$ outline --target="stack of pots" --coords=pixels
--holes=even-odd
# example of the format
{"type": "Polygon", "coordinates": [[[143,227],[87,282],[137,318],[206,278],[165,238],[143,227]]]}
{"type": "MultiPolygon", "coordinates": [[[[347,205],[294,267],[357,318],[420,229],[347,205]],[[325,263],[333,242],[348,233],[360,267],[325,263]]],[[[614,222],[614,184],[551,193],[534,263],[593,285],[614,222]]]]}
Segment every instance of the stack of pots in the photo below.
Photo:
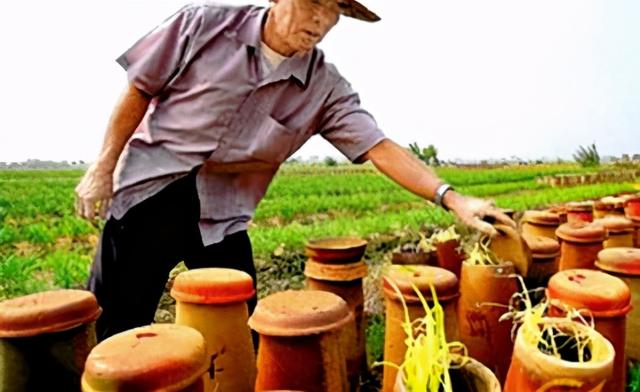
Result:
{"type": "Polygon", "coordinates": [[[520,221],[523,235],[532,235],[545,237],[556,240],[556,236],[555,232],[561,222],[559,214],[549,211],[545,211],[529,210],[524,213],[520,221]]]}
{"type": "Polygon", "coordinates": [[[209,360],[203,336],[197,331],[189,327],[172,324],[157,324],[149,326],[132,329],[112,336],[98,344],[91,352],[86,362],[86,366],[82,379],[82,392],[138,391],[195,392],[208,392],[204,385],[205,374],[209,368],[209,360]]]}
{"type": "MultiPolygon", "coordinates": [[[[429,266],[410,266],[392,265],[383,274],[383,287],[386,309],[384,356],[384,361],[398,365],[403,363],[407,347],[405,342],[406,334],[402,327],[405,317],[402,301],[406,304],[410,320],[412,321],[425,316],[425,310],[413,287],[415,286],[432,307],[432,300],[431,286],[435,289],[437,299],[443,308],[445,317],[445,333],[448,341],[456,340],[458,336],[456,317],[456,304],[459,294],[458,280],[455,274],[442,268],[429,266]],[[399,289],[401,297],[397,293],[392,286],[399,289]]],[[[393,391],[397,375],[397,368],[385,365],[383,372],[383,384],[382,391],[387,392],[393,391]]]]}
{"type": "Polygon", "coordinates": [[[81,377],[87,356],[96,343],[95,322],[101,311],[93,294],[87,291],[75,290],[56,290],[37,293],[0,302],[0,392],[16,392],[36,390],[79,390],[81,377]]]}
{"type": "Polygon", "coordinates": [[[626,353],[628,358],[634,361],[640,361],[640,340],[636,337],[640,327],[640,249],[634,248],[609,248],[601,251],[596,262],[596,266],[600,269],[623,280],[627,285],[631,292],[631,303],[633,310],[628,316],[627,324],[626,345],[626,353]]]}
{"type": "Polygon", "coordinates": [[[615,351],[613,374],[605,390],[612,392],[624,392],[626,376],[625,346],[626,326],[626,316],[631,310],[631,297],[629,289],[625,283],[620,279],[600,271],[585,269],[575,269],[560,271],[550,279],[547,291],[547,297],[550,303],[550,308],[549,312],[551,316],[565,316],[567,311],[574,309],[584,312],[583,316],[588,319],[592,316],[595,324],[595,329],[611,342],[615,351]]]}
{"type": "Polygon", "coordinates": [[[625,201],[625,213],[626,217],[632,221],[636,229],[634,236],[634,247],[640,248],[640,235],[639,237],[640,229],[640,196],[630,196],[625,201]]]}
{"type": "Polygon", "coordinates": [[[170,294],[176,299],[176,323],[197,329],[203,336],[207,347],[207,357],[211,359],[210,369],[204,382],[207,391],[213,390],[247,392],[254,390],[256,371],[255,353],[249,328],[247,324],[249,315],[246,301],[254,296],[253,280],[249,274],[235,269],[215,268],[202,268],[180,273],[176,278],[170,294]]]}
{"type": "Polygon", "coordinates": [[[636,227],[632,221],[622,216],[617,216],[609,215],[594,221],[594,223],[602,225],[604,227],[606,235],[606,239],[603,244],[604,248],[617,247],[634,247],[634,235],[636,231],[636,227]]]}
{"type": "Polygon", "coordinates": [[[356,390],[359,386],[360,374],[367,368],[365,340],[366,321],[364,317],[364,306],[363,279],[367,273],[367,268],[362,259],[367,243],[364,239],[357,238],[336,238],[311,241],[306,244],[306,253],[309,258],[305,267],[306,285],[307,289],[327,291],[340,296],[347,304],[354,317],[354,325],[346,325],[344,339],[346,351],[347,368],[351,389],[356,390]]]}
{"type": "Polygon", "coordinates": [[[580,202],[570,202],[565,205],[567,214],[567,223],[571,224],[581,222],[590,222],[594,220],[593,213],[593,202],[589,201],[584,201],[580,202]]]}
{"type": "Polygon", "coordinates": [[[341,345],[343,337],[343,328],[353,321],[353,315],[344,300],[336,295],[325,291],[309,290],[295,291],[290,290],[272,294],[259,301],[249,321],[249,326],[260,334],[260,341],[257,359],[258,370],[255,391],[280,390],[299,390],[309,392],[344,392],[349,390],[344,350],[341,345]]]}
{"type": "Polygon", "coordinates": [[[582,268],[594,269],[598,252],[603,249],[603,243],[606,238],[605,229],[600,225],[584,222],[569,223],[558,226],[556,234],[560,242],[560,251],[559,270],[582,268]]]}

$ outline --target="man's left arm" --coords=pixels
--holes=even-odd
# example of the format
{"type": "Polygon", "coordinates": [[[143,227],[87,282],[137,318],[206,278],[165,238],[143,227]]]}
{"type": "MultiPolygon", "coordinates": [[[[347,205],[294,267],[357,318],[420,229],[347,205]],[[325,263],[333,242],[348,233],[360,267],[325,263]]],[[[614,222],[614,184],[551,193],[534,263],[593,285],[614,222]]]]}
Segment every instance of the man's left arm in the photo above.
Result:
{"type": "MultiPolygon", "coordinates": [[[[361,157],[363,161],[370,160],[378,170],[409,191],[430,201],[434,201],[437,188],[444,183],[430,168],[420,161],[404,148],[389,139],[385,139],[373,147],[361,157]]],[[[453,190],[449,190],[444,193],[442,204],[447,208],[454,212],[463,223],[489,235],[493,235],[497,233],[494,227],[482,219],[489,216],[504,224],[515,226],[514,222],[505,214],[493,205],[490,201],[462,195],[453,190]]]]}

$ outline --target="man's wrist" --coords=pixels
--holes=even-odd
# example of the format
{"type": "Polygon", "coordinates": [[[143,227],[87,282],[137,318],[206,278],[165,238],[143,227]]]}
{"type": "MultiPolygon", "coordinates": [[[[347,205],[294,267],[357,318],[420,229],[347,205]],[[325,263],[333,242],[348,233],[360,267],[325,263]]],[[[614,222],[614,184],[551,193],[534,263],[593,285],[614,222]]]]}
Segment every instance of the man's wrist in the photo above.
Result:
{"type": "Polygon", "coordinates": [[[437,187],[435,192],[434,199],[434,203],[439,206],[445,209],[448,209],[448,205],[445,202],[445,197],[453,191],[453,189],[451,185],[446,183],[443,183],[437,187]]]}

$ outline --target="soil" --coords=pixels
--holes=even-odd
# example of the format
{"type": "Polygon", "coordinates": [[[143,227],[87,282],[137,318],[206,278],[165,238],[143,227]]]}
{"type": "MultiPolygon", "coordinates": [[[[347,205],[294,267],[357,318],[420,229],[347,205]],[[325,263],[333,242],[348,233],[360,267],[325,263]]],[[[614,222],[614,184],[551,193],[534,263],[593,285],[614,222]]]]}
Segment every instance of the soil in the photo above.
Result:
{"type": "MultiPolygon", "coordinates": [[[[570,362],[579,362],[579,353],[576,338],[568,335],[561,335],[552,337],[556,346],[561,359],[570,362]]],[[[538,348],[540,351],[548,355],[553,355],[553,352],[547,348],[542,343],[538,343],[538,348]]],[[[591,353],[589,347],[584,348],[584,362],[587,362],[591,360],[591,353]]],[[[543,333],[542,337],[547,343],[551,344],[551,337],[546,329],[543,333]]]]}

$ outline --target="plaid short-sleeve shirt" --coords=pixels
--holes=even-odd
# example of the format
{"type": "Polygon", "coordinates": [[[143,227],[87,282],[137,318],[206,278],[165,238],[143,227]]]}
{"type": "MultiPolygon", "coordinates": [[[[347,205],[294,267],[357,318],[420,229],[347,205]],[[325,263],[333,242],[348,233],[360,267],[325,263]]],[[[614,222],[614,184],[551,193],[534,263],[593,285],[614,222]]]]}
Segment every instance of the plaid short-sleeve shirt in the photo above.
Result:
{"type": "Polygon", "coordinates": [[[127,144],[119,161],[115,176],[115,194],[110,214],[119,220],[131,207],[153,195],[170,183],[200,165],[197,182],[201,213],[200,227],[203,243],[207,245],[221,241],[227,235],[245,229],[279,166],[315,134],[320,134],[353,162],[385,138],[370,114],[361,108],[358,95],[332,65],[325,62],[323,53],[317,48],[303,56],[287,58],[269,74],[260,58],[261,29],[267,10],[256,6],[238,7],[200,4],[186,6],[137,42],[117,60],[127,71],[129,81],[153,98],[148,112],[127,144]],[[236,166],[237,170],[219,170],[236,166]]]}

